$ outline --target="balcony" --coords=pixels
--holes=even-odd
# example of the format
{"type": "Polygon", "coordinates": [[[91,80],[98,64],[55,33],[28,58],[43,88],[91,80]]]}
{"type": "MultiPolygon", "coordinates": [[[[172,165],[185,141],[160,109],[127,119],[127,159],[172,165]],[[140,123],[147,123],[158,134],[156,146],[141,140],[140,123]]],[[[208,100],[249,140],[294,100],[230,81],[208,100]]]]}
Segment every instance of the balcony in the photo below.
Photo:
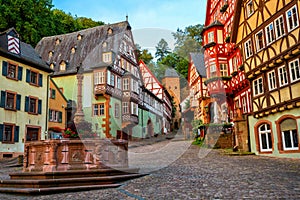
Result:
{"type": "Polygon", "coordinates": [[[225,77],[214,77],[210,78],[205,81],[205,85],[207,85],[208,89],[208,91],[211,93],[209,94],[224,93],[231,93],[232,91],[231,85],[231,81],[232,77],[231,76],[225,77]]]}
{"type": "Polygon", "coordinates": [[[122,92],[121,90],[111,86],[107,84],[97,84],[99,85],[94,85],[94,94],[95,96],[109,94],[107,95],[113,96],[120,99],[122,98],[122,92]]]}

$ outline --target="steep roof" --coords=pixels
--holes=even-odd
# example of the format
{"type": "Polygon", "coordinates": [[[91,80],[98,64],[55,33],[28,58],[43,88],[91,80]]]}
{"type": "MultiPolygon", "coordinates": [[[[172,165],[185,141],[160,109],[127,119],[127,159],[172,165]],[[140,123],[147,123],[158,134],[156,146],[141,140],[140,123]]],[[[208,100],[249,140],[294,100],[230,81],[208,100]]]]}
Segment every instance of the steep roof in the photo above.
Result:
{"type": "Polygon", "coordinates": [[[19,38],[18,34],[14,28],[11,28],[1,33],[0,34],[0,52],[2,53],[11,59],[14,59],[26,64],[33,65],[37,68],[44,71],[51,72],[53,72],[52,71],[46,63],[46,62],[42,60],[40,56],[31,45],[20,41],[19,46],[20,52],[19,54],[13,53],[8,51],[8,36],[6,35],[12,35],[19,38]]]}
{"type": "Polygon", "coordinates": [[[167,68],[165,72],[165,76],[163,77],[179,77],[179,76],[175,69],[171,68],[167,68]]]}
{"type": "Polygon", "coordinates": [[[206,77],[206,69],[204,63],[204,54],[200,53],[190,53],[191,59],[191,60],[194,64],[198,72],[201,77],[206,77]]]}
{"type": "Polygon", "coordinates": [[[238,32],[238,28],[240,19],[242,4],[242,0],[237,0],[234,7],[235,11],[234,17],[233,19],[233,23],[231,35],[231,39],[230,37],[232,43],[236,43],[237,41],[236,42],[238,32]]]}
{"type": "MultiPolygon", "coordinates": [[[[55,67],[55,74],[67,74],[76,72],[76,68],[81,64],[83,69],[87,71],[95,67],[107,66],[107,63],[102,62],[102,52],[112,52],[117,54],[121,41],[124,37],[126,30],[131,30],[130,24],[126,21],[116,23],[99,26],[75,32],[66,34],[53,36],[42,38],[42,40],[37,44],[36,49],[41,55],[43,60],[47,61],[48,64],[54,63],[55,67]],[[66,64],[66,71],[64,72],[59,71],[59,65],[63,60],[66,64]],[[49,52],[52,52],[53,56],[49,56],[49,52]],[[71,52],[72,48],[76,52],[71,52]],[[59,40],[59,44],[55,43],[59,40]]],[[[115,55],[113,55],[112,58],[113,60],[115,55]]]]}

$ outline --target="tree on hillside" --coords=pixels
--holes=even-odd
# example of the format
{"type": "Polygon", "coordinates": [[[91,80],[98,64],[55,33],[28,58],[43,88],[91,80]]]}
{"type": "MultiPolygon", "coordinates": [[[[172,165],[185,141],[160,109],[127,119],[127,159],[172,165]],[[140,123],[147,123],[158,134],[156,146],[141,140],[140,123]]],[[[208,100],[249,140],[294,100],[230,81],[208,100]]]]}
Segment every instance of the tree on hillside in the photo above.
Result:
{"type": "Polygon", "coordinates": [[[160,61],[166,56],[170,53],[171,53],[170,50],[169,46],[168,48],[168,43],[162,38],[158,43],[156,47],[156,50],[155,57],[159,59],[156,60],[160,61]]]}
{"type": "Polygon", "coordinates": [[[152,54],[147,50],[149,49],[141,49],[140,45],[138,44],[136,44],[136,54],[139,62],[139,60],[144,60],[142,61],[146,64],[150,63],[153,59],[153,58],[152,54]]]}
{"type": "Polygon", "coordinates": [[[20,35],[20,39],[24,42],[31,44],[34,47],[41,38],[46,36],[62,34],[72,32],[104,24],[103,22],[95,22],[88,18],[80,18],[74,17],[70,14],[67,14],[63,11],[57,9],[53,9],[52,0],[0,0],[0,32],[8,29],[14,27],[20,35]]]}

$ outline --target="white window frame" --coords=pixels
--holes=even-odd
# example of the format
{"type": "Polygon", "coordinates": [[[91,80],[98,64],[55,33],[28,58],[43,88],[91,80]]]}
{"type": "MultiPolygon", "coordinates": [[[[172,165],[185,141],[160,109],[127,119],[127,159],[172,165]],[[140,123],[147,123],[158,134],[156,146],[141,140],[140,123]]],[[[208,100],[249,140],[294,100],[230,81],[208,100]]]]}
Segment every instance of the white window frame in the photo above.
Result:
{"type": "Polygon", "coordinates": [[[112,60],[111,55],[113,54],[110,52],[106,52],[102,54],[103,58],[103,62],[108,63],[110,63],[112,60]]]}
{"type": "Polygon", "coordinates": [[[282,66],[278,68],[278,72],[279,82],[280,87],[284,86],[288,84],[288,79],[287,70],[285,66],[282,66]]]}
{"type": "Polygon", "coordinates": [[[246,59],[250,58],[253,54],[252,48],[252,44],[251,39],[249,39],[244,43],[244,47],[245,57],[246,59]]]}
{"type": "Polygon", "coordinates": [[[242,109],[243,113],[247,113],[248,112],[247,105],[247,96],[242,96],[241,99],[242,105],[242,109]]]}
{"type": "Polygon", "coordinates": [[[268,79],[268,81],[269,91],[273,90],[277,88],[276,79],[276,75],[275,70],[273,70],[267,73],[268,79]]]}
{"type": "Polygon", "coordinates": [[[264,47],[264,37],[263,32],[261,29],[259,32],[255,34],[256,48],[257,52],[260,52],[264,47]],[[260,46],[260,38],[262,43],[260,46]],[[259,35],[259,34],[261,34],[261,39],[259,35]]]}
{"type": "Polygon", "coordinates": [[[228,76],[228,67],[227,63],[220,63],[220,75],[223,76],[228,76]]]}
{"type": "Polygon", "coordinates": [[[207,37],[209,38],[207,39],[209,44],[210,43],[211,43],[215,42],[214,35],[214,31],[210,31],[212,32],[209,32],[207,37]]]}
{"type": "Polygon", "coordinates": [[[299,19],[298,15],[297,6],[295,5],[289,9],[286,13],[286,18],[287,22],[288,32],[291,32],[292,31],[299,26],[299,19]],[[289,19],[291,18],[292,22],[292,24],[288,23],[290,22],[289,19]],[[290,18],[289,16],[289,12],[291,12],[291,13],[291,17],[290,18]],[[295,12],[296,13],[292,13],[294,10],[295,12]]]}
{"type": "Polygon", "coordinates": [[[266,41],[267,45],[269,45],[275,41],[275,29],[274,24],[272,21],[270,24],[266,26],[265,30],[266,36],[266,41]]]}
{"type": "Polygon", "coordinates": [[[139,116],[138,115],[138,104],[137,104],[133,102],[131,102],[131,114],[139,116]]]}
{"type": "Polygon", "coordinates": [[[257,96],[261,94],[263,94],[264,90],[263,87],[263,78],[261,77],[258,78],[253,81],[253,96],[257,96]]]}
{"type": "Polygon", "coordinates": [[[289,64],[290,74],[291,82],[295,82],[299,80],[300,80],[300,72],[299,59],[296,59],[292,61],[289,64]],[[297,62],[297,66],[296,64],[297,62]]]}
{"type": "Polygon", "coordinates": [[[128,102],[122,102],[122,108],[123,114],[128,114],[129,113],[129,109],[128,102]]]}
{"type": "Polygon", "coordinates": [[[116,86],[118,89],[122,89],[122,86],[121,81],[122,81],[121,77],[117,76],[116,77],[116,86]]]}
{"type": "Polygon", "coordinates": [[[278,39],[282,37],[282,35],[283,37],[285,33],[284,22],[285,24],[284,19],[282,15],[281,16],[276,19],[275,18],[274,24],[276,39],[278,39]]]}
{"type": "Polygon", "coordinates": [[[105,82],[105,76],[103,71],[99,71],[101,72],[95,72],[94,75],[94,84],[96,85],[100,84],[104,84],[105,82]]]}
{"type": "MultiPolygon", "coordinates": [[[[286,147],[286,143],[284,133],[285,131],[280,132],[282,133],[282,140],[283,146],[283,150],[298,150],[299,148],[299,146],[296,146],[294,143],[293,137],[293,133],[292,131],[294,130],[289,130],[289,134],[292,146],[293,147],[286,147]]],[[[299,137],[298,139],[297,137],[298,142],[299,144],[299,137]]],[[[296,129],[296,133],[297,135],[297,131],[296,129]]],[[[298,137],[298,135],[296,136],[298,137]]]]}
{"type": "Polygon", "coordinates": [[[123,81],[123,90],[129,90],[129,78],[124,78],[123,81]]]}
{"type": "Polygon", "coordinates": [[[216,74],[217,71],[216,68],[216,64],[214,63],[210,65],[210,77],[216,77],[217,76],[217,72],[216,74]],[[212,75],[213,74],[215,75],[212,75]]]}
{"type": "Polygon", "coordinates": [[[254,5],[252,0],[250,0],[247,4],[246,6],[247,10],[247,16],[249,17],[253,15],[254,11],[254,5]]]}
{"type": "Polygon", "coordinates": [[[272,136],[271,136],[272,134],[271,129],[268,129],[268,126],[271,126],[267,124],[263,124],[259,126],[258,129],[259,141],[260,147],[260,151],[263,152],[268,152],[272,151],[272,148],[273,144],[271,144],[271,145],[270,147],[269,141],[271,140],[272,143],[272,136]],[[265,134],[266,135],[266,139],[267,147],[266,149],[263,149],[262,140],[262,134],[265,134]],[[263,126],[267,126],[264,128],[267,130],[262,131],[259,129],[263,126]],[[271,137],[270,139],[268,138],[271,137]]]}

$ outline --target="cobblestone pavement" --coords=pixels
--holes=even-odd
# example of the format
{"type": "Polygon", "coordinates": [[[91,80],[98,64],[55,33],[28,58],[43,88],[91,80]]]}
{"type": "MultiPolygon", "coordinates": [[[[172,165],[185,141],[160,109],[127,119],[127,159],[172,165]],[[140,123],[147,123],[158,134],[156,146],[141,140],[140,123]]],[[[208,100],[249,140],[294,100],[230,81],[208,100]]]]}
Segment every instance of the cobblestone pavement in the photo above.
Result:
{"type": "MultiPolygon", "coordinates": [[[[259,156],[231,156],[223,154],[221,150],[200,149],[198,146],[189,146],[190,142],[184,141],[164,141],[154,145],[140,146],[134,148],[130,148],[130,162],[134,162],[146,172],[148,171],[150,174],[141,178],[131,180],[126,182],[119,188],[55,194],[38,196],[21,196],[4,194],[0,194],[0,199],[30,199],[34,200],[41,199],[49,199],[53,200],[58,199],[107,199],[111,200],[116,199],[136,199],[140,200],[145,199],[247,199],[300,199],[300,159],[275,158],[259,156]],[[166,151],[177,155],[168,162],[173,162],[166,165],[162,158],[168,159],[171,155],[166,154],[166,151]],[[157,161],[149,162],[153,157],[153,152],[157,152],[160,157],[157,161]],[[145,165],[134,160],[144,158],[145,165]],[[184,155],[180,156],[184,151],[184,155]]],[[[20,170],[20,168],[4,168],[0,162],[1,171],[0,178],[8,178],[7,174],[12,171],[20,170]]]]}

